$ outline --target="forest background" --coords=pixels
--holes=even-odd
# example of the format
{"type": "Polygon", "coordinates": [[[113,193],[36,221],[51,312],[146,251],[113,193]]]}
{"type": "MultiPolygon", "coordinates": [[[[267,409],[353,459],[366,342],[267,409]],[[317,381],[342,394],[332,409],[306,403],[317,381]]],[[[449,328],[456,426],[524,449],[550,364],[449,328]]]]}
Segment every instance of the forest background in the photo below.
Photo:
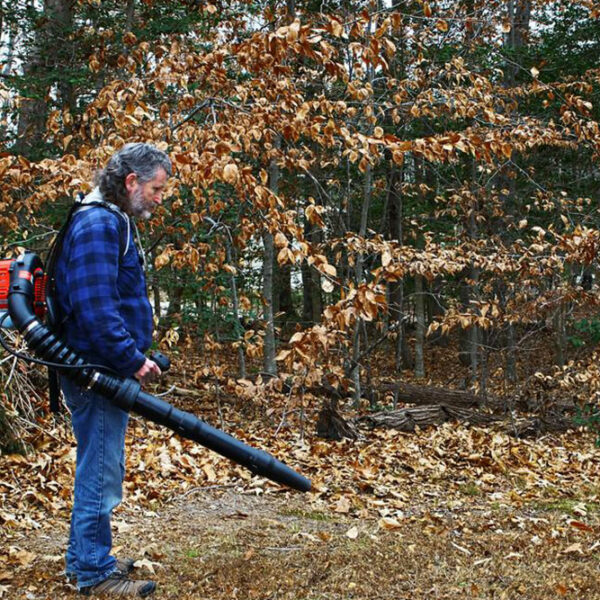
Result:
{"type": "MultiPolygon", "coordinates": [[[[302,466],[319,473],[312,460],[329,454],[317,437],[353,441],[329,442],[341,455],[373,435],[383,443],[407,442],[400,434],[438,425],[420,441],[441,455],[431,436],[494,448],[491,439],[508,448],[522,437],[565,431],[584,424],[595,430],[600,380],[596,347],[600,337],[597,284],[599,155],[600,9],[593,1],[494,0],[373,2],[182,1],[4,0],[0,3],[0,221],[4,257],[26,248],[44,255],[76,193],[90,191],[95,171],[126,141],[148,141],[169,152],[175,168],[163,204],[151,221],[140,224],[157,327],[156,343],[174,359],[173,392],[180,402],[225,426],[230,423],[292,453],[302,466]],[[477,427],[442,425],[457,420],[477,427]],[[385,435],[370,430],[392,426],[385,435]]],[[[0,407],[0,444],[5,455],[46,444],[49,422],[43,378],[6,355],[1,364],[4,386],[0,407]]],[[[355,506],[320,473],[316,487],[345,515],[355,506]]],[[[559,447],[573,443],[592,448],[595,439],[580,432],[553,439],[559,447]]],[[[400,522],[385,512],[384,530],[397,530],[400,522]]],[[[198,472],[210,482],[222,476],[205,469],[198,472]]]]}

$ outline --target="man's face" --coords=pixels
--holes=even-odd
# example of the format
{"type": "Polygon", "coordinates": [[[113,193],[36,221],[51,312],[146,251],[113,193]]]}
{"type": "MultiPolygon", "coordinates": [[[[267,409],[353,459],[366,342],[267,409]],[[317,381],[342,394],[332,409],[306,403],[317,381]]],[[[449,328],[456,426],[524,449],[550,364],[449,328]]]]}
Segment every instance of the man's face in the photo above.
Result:
{"type": "Polygon", "coordinates": [[[144,183],[140,183],[136,175],[131,173],[128,177],[130,185],[127,186],[129,198],[129,211],[132,216],[146,219],[150,218],[154,210],[162,201],[162,196],[166,183],[168,177],[166,171],[160,166],[152,179],[144,183]]]}

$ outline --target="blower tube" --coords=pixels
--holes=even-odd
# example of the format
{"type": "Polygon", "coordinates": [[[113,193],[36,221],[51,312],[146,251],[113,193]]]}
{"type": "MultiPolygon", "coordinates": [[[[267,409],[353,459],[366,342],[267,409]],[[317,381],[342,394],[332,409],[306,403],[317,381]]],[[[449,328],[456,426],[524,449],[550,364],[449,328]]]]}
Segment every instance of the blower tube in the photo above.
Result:
{"type": "Polygon", "coordinates": [[[66,369],[58,370],[81,386],[103,395],[125,411],[137,413],[155,423],[165,426],[185,438],[195,441],[245,467],[255,474],[303,492],[311,490],[311,482],[266,452],[255,449],[204,422],[192,414],[178,409],[166,402],[141,390],[140,384],[134,379],[109,375],[85,366],[85,361],[73,351],[40,321],[33,310],[34,287],[34,273],[41,271],[43,267],[40,257],[31,252],[25,252],[10,265],[8,301],[8,310],[15,327],[22,333],[29,348],[43,360],[64,365],[66,369]]]}

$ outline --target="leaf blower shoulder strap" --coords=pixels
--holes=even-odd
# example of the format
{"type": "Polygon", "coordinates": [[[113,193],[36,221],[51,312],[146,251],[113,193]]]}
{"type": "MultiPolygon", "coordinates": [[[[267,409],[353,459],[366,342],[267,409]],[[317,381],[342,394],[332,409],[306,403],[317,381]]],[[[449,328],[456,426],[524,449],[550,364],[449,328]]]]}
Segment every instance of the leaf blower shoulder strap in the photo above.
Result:
{"type": "MultiPolygon", "coordinates": [[[[119,215],[118,210],[112,205],[108,203],[100,201],[83,202],[84,195],[80,193],[77,199],[70,208],[66,218],[61,228],[54,239],[48,251],[46,263],[47,284],[46,291],[47,313],[47,324],[55,333],[60,334],[60,328],[68,316],[68,314],[61,319],[58,314],[58,308],[56,302],[56,265],[62,253],[65,238],[75,214],[78,211],[89,208],[100,207],[119,215]]],[[[125,232],[120,225],[119,251],[119,260],[121,260],[127,252],[129,243],[128,234],[128,227],[125,232]]],[[[121,217],[118,222],[121,223],[121,217]]]]}
{"type": "MultiPolygon", "coordinates": [[[[61,228],[52,243],[48,251],[46,263],[46,271],[49,280],[54,280],[56,264],[62,252],[65,237],[68,231],[75,213],[80,210],[89,208],[100,207],[119,215],[118,209],[112,205],[106,202],[98,201],[83,202],[84,195],[80,193],[77,200],[73,203],[61,228]]],[[[122,232],[119,242],[121,259],[127,251],[129,241],[122,232]]]]}
{"type": "MultiPolygon", "coordinates": [[[[83,202],[84,196],[81,192],[76,200],[72,205],[61,228],[54,239],[48,251],[46,263],[46,273],[47,277],[46,290],[46,323],[49,329],[57,336],[61,336],[63,326],[70,315],[60,315],[56,297],[56,265],[62,253],[65,238],[75,214],[79,210],[97,207],[101,207],[114,213],[119,214],[116,208],[106,202],[98,201],[83,202]]],[[[60,405],[59,401],[60,389],[57,370],[48,368],[50,409],[54,413],[60,412],[60,405]]],[[[129,241],[128,236],[128,227],[124,234],[121,230],[119,241],[119,260],[121,260],[128,250],[129,241]]],[[[118,218],[120,224],[122,219],[118,218]]]]}

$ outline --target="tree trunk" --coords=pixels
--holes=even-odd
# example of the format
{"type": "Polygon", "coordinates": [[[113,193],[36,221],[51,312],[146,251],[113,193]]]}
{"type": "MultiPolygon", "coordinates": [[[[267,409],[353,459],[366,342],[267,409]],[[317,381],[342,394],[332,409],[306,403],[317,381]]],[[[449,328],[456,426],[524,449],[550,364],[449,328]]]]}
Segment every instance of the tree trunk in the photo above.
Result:
{"type": "MultiPolygon", "coordinates": [[[[323,305],[321,289],[321,274],[304,260],[301,267],[301,273],[303,285],[303,304],[302,319],[307,324],[312,324],[319,323],[321,320],[323,305]]],[[[321,240],[321,234],[312,227],[308,219],[305,219],[304,228],[304,235],[308,242],[312,244],[318,244],[321,240]]]]}
{"type": "Polygon", "coordinates": [[[282,321],[287,323],[290,322],[294,323],[297,318],[293,303],[291,280],[292,271],[290,264],[278,265],[276,260],[274,266],[275,281],[274,310],[275,314],[282,313],[282,321]]]}
{"type": "MultiPolygon", "coordinates": [[[[529,20],[531,7],[529,0],[510,0],[507,5],[508,21],[511,27],[510,31],[505,34],[504,45],[511,54],[526,45],[529,32],[529,20]]],[[[496,186],[499,190],[505,216],[515,214],[516,194],[516,182],[508,171],[508,165],[501,169],[497,178],[496,186]]],[[[505,347],[506,353],[506,379],[511,383],[515,383],[517,379],[517,368],[516,353],[517,349],[515,325],[509,322],[506,327],[505,337],[506,341],[505,347]]],[[[507,62],[504,66],[504,87],[514,87],[516,83],[516,78],[518,67],[512,62],[507,62]]],[[[500,222],[499,231],[506,231],[504,222],[500,222]]],[[[503,292],[500,296],[502,303],[506,302],[506,296],[503,292]]],[[[510,161],[518,160],[514,155],[510,161]]]]}
{"type": "Polygon", "coordinates": [[[135,17],[135,0],[127,0],[125,15],[126,19],[125,24],[125,31],[132,31],[135,17]]]}
{"type": "MultiPolygon", "coordinates": [[[[5,61],[2,70],[2,75],[10,75],[13,67],[15,44],[17,36],[17,31],[15,27],[11,26],[8,34],[8,38],[5,61]]],[[[10,105],[10,100],[7,99],[3,101],[0,111],[0,142],[4,142],[7,137],[7,131],[6,126],[10,105]]]]}
{"type": "MultiPolygon", "coordinates": [[[[395,356],[395,366],[396,372],[413,364],[406,338],[406,328],[404,316],[404,279],[396,282],[391,282],[388,287],[388,300],[390,319],[390,324],[395,327],[396,333],[395,356]]],[[[396,167],[394,163],[390,161],[390,172],[388,180],[387,223],[388,227],[387,236],[390,241],[395,241],[401,246],[403,242],[403,206],[402,183],[405,169],[396,167]]]]}
{"type": "MultiPolygon", "coordinates": [[[[510,25],[510,29],[505,35],[504,43],[506,48],[513,53],[526,46],[529,32],[531,9],[531,4],[530,0],[509,0],[507,3],[507,17],[510,25]]],[[[508,88],[515,85],[516,76],[519,70],[518,61],[513,60],[505,64],[505,82],[508,88]]]]}
{"type": "Polygon", "coordinates": [[[315,323],[313,316],[312,289],[313,284],[311,274],[311,267],[305,260],[301,266],[302,288],[303,298],[302,321],[307,326],[315,323]]]}
{"type": "MultiPolygon", "coordinates": [[[[239,300],[237,286],[236,275],[232,272],[230,280],[233,309],[234,335],[237,343],[238,363],[238,373],[240,378],[245,378],[247,374],[246,369],[244,342],[244,328],[242,324],[239,308],[239,300]]],[[[233,247],[233,243],[229,229],[225,230],[226,235],[225,239],[227,263],[232,267],[235,263],[233,247]]]]}
{"type": "MultiPolygon", "coordinates": [[[[273,376],[277,376],[275,328],[273,307],[274,289],[274,265],[275,257],[274,240],[273,236],[268,230],[263,233],[264,254],[263,271],[263,291],[264,317],[266,325],[264,345],[263,369],[265,373],[273,376]]],[[[275,156],[271,160],[269,168],[269,185],[271,190],[274,194],[278,194],[280,173],[275,156]]],[[[280,146],[280,140],[278,137],[273,145],[278,149],[280,146]]]]}
{"type": "Polygon", "coordinates": [[[296,4],[295,0],[286,0],[286,6],[288,19],[291,23],[296,17],[296,4]]]}
{"type": "Polygon", "coordinates": [[[263,311],[266,330],[265,329],[263,368],[264,372],[272,376],[276,376],[277,370],[275,358],[276,354],[275,345],[275,332],[273,306],[273,290],[274,286],[273,273],[274,251],[274,242],[273,235],[269,232],[263,234],[264,255],[263,264],[263,302],[264,306],[263,311]]]}
{"type": "MultiPolygon", "coordinates": [[[[23,68],[23,79],[26,83],[26,87],[21,93],[23,98],[17,126],[17,140],[14,148],[14,152],[31,155],[41,152],[47,114],[47,99],[52,82],[48,83],[48,74],[68,67],[72,59],[70,34],[73,24],[73,0],[44,0],[43,18],[35,34],[35,39],[23,68]]],[[[74,105],[73,86],[64,76],[55,80],[64,108],[71,109],[74,105]]]]}
{"type": "Polygon", "coordinates": [[[425,377],[424,349],[426,328],[425,317],[425,301],[423,275],[415,275],[415,295],[416,317],[415,361],[415,376],[419,378],[425,377]]]}
{"type": "Polygon", "coordinates": [[[566,349],[567,343],[566,320],[566,303],[562,300],[553,315],[554,342],[555,348],[555,361],[558,366],[563,367],[566,363],[566,349]]]}
{"type": "MultiPolygon", "coordinates": [[[[472,325],[469,329],[469,342],[470,372],[471,384],[475,384],[477,382],[480,363],[481,331],[477,325],[472,325]]],[[[473,282],[477,282],[479,275],[477,269],[473,268],[471,270],[471,278],[473,282]]],[[[476,286],[473,286],[471,296],[477,298],[477,291],[476,286]]]]}
{"type": "MultiPolygon", "coordinates": [[[[52,24],[52,35],[51,42],[55,44],[58,42],[61,48],[61,52],[57,54],[54,63],[55,68],[63,69],[68,68],[72,61],[71,42],[71,33],[73,29],[73,6],[74,0],[47,0],[48,6],[48,11],[52,24]]],[[[75,107],[75,98],[73,85],[69,79],[65,76],[58,78],[57,85],[62,102],[63,109],[67,109],[72,112],[75,107]]]]}
{"type": "Polygon", "coordinates": [[[506,379],[511,383],[515,383],[517,379],[516,343],[515,338],[515,327],[513,323],[508,323],[506,331],[506,379]]]}
{"type": "Polygon", "coordinates": [[[153,248],[150,254],[150,265],[148,265],[149,278],[151,283],[151,288],[153,300],[154,311],[154,315],[156,319],[160,320],[162,311],[161,305],[159,277],[158,272],[155,267],[156,252],[156,248],[153,248]]]}
{"type": "Polygon", "coordinates": [[[402,381],[386,382],[379,382],[377,387],[369,391],[380,404],[387,404],[386,398],[392,392],[396,402],[419,405],[436,404],[446,404],[454,406],[470,408],[479,408],[486,404],[494,407],[500,404],[498,400],[484,398],[484,396],[467,391],[431,386],[410,384],[402,381]]]}
{"type": "Polygon", "coordinates": [[[355,427],[343,418],[338,409],[336,399],[329,399],[324,401],[318,416],[316,430],[317,436],[324,438],[338,441],[344,438],[355,439],[359,438],[355,427]]]}
{"type": "MultiPolygon", "coordinates": [[[[354,366],[350,372],[350,376],[353,382],[354,390],[353,396],[356,406],[361,396],[360,371],[360,365],[358,359],[360,352],[360,341],[361,319],[358,317],[354,327],[352,349],[352,363],[354,366]]],[[[363,200],[359,230],[359,236],[365,238],[368,224],[368,217],[372,193],[372,170],[371,165],[367,165],[365,173],[363,192],[363,200]]],[[[356,285],[359,286],[363,278],[363,265],[364,257],[360,253],[356,259],[355,277],[356,285]]]]}
{"type": "Polygon", "coordinates": [[[177,282],[173,287],[170,292],[169,297],[169,304],[167,310],[167,316],[171,317],[178,314],[181,314],[182,306],[182,301],[183,293],[185,288],[182,284],[177,282]]]}
{"type": "Polygon", "coordinates": [[[421,429],[427,426],[436,425],[455,420],[465,421],[477,425],[485,425],[499,420],[499,418],[488,414],[444,404],[429,405],[371,414],[360,418],[359,421],[371,428],[378,427],[392,428],[404,432],[414,432],[418,426],[421,429]]]}
{"type": "MultiPolygon", "coordinates": [[[[405,432],[411,432],[429,426],[434,426],[453,420],[465,421],[471,424],[483,426],[503,421],[502,417],[450,405],[442,404],[436,404],[370,414],[356,420],[370,428],[380,427],[389,428],[405,432]]],[[[504,428],[507,433],[519,438],[528,437],[535,437],[551,432],[564,432],[573,428],[576,424],[573,419],[562,415],[552,415],[547,417],[521,418],[517,420],[504,420],[504,428]]]]}

